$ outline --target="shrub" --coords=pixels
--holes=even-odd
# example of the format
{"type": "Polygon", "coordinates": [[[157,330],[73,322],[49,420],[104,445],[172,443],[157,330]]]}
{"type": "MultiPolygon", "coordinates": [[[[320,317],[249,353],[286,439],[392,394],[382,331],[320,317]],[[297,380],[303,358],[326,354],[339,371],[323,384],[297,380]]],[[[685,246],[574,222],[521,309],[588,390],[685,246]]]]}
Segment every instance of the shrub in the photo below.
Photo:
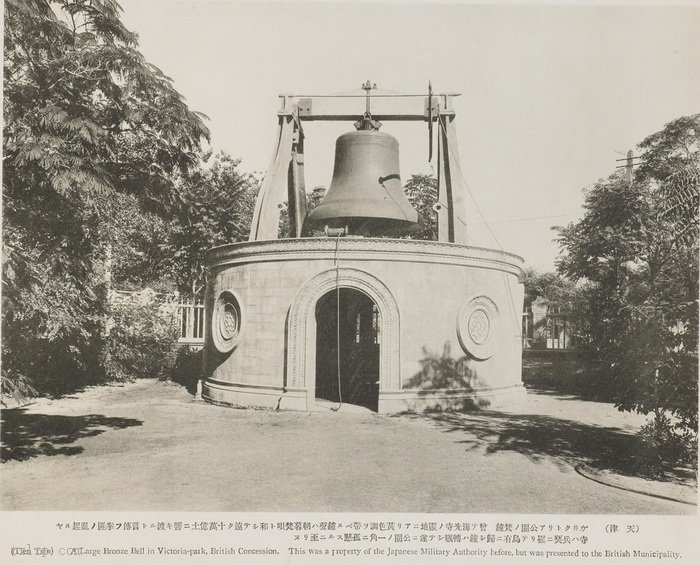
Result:
{"type": "Polygon", "coordinates": [[[202,363],[203,353],[201,349],[197,350],[187,346],[183,346],[178,349],[174,365],[170,374],[170,379],[175,382],[185,387],[190,393],[195,394],[198,380],[202,378],[202,363]]]}
{"type": "Polygon", "coordinates": [[[177,322],[174,309],[151,303],[132,303],[112,305],[109,334],[106,339],[104,366],[107,379],[122,381],[136,378],[163,378],[170,374],[176,359],[177,322]]]}
{"type": "Polygon", "coordinates": [[[640,434],[642,441],[642,455],[650,475],[658,477],[663,476],[666,470],[674,467],[686,465],[697,469],[697,435],[673,423],[671,419],[665,413],[659,413],[640,429],[640,434]]]}
{"type": "Polygon", "coordinates": [[[21,406],[27,404],[32,397],[37,396],[37,392],[32,385],[30,380],[26,377],[22,375],[18,375],[13,378],[8,376],[3,375],[0,379],[0,404],[3,406],[8,406],[7,399],[10,398],[17,404],[21,406]]]}

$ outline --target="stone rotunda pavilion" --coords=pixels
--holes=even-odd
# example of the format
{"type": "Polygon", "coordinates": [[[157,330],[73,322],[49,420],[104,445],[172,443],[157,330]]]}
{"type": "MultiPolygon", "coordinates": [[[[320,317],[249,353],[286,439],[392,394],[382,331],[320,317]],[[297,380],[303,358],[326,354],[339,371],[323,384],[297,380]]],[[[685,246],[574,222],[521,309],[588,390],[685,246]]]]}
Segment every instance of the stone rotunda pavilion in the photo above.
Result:
{"type": "Polygon", "coordinates": [[[217,404],[301,410],[357,405],[383,413],[500,405],[524,398],[521,376],[521,316],[524,290],[518,279],[523,259],[503,251],[466,246],[465,204],[466,188],[459,166],[452,101],[455,94],[385,95],[366,84],[358,95],[332,96],[282,96],[277,142],[272,161],[258,195],[249,241],[212,248],[206,258],[210,276],[207,291],[203,398],[217,404]],[[417,121],[428,123],[432,148],[433,131],[438,141],[438,199],[435,209],[438,221],[438,241],[415,240],[406,237],[421,227],[421,220],[404,195],[399,172],[397,139],[379,130],[382,122],[417,121]],[[304,181],[304,122],[344,119],[355,123],[356,130],[338,137],[332,183],[321,204],[307,214],[304,181]],[[290,233],[280,234],[280,214],[287,207],[290,233]]]}

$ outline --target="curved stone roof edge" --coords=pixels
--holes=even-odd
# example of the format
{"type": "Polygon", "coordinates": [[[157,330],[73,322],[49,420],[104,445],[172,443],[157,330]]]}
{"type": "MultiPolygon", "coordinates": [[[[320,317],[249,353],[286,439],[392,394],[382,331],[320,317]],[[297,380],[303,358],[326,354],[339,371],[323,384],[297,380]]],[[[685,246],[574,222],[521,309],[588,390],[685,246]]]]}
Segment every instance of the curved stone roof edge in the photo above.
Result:
{"type": "Polygon", "coordinates": [[[273,260],[274,255],[291,259],[303,259],[298,254],[313,256],[329,253],[334,254],[337,244],[339,251],[345,255],[349,253],[367,254],[367,259],[376,254],[387,254],[386,260],[407,260],[403,254],[420,254],[427,262],[439,262],[441,258],[450,263],[457,263],[470,260],[491,264],[495,268],[509,267],[513,270],[521,271],[524,263],[524,258],[509,252],[454,243],[423,240],[379,238],[341,238],[338,242],[335,238],[322,237],[316,238],[283,239],[233,243],[211,248],[206,255],[207,265],[216,266],[233,262],[247,262],[259,260],[273,260]]]}

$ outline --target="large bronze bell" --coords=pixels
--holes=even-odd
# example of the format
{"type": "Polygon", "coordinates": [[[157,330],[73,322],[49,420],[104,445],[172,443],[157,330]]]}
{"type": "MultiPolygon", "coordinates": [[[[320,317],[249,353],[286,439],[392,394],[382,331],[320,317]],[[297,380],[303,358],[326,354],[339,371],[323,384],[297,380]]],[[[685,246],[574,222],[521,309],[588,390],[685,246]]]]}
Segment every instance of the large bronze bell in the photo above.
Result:
{"type": "Polygon", "coordinates": [[[337,140],[333,178],[327,193],[322,201],[306,218],[306,226],[317,229],[347,227],[352,235],[377,236],[382,235],[397,235],[418,231],[421,227],[417,211],[410,204],[403,191],[399,171],[398,141],[391,135],[374,130],[360,130],[341,135],[337,140]]]}

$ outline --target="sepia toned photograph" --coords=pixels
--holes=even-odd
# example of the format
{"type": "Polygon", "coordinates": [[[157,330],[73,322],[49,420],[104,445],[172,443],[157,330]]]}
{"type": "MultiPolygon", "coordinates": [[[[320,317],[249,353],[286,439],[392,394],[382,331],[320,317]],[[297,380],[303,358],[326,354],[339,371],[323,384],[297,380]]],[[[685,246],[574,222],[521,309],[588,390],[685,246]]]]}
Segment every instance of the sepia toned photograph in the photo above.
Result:
{"type": "MultiPolygon", "coordinates": [[[[700,194],[700,5],[586,3],[249,2],[197,0],[4,0],[2,251],[2,380],[0,498],[3,522],[59,510],[63,519],[46,518],[56,536],[74,511],[130,513],[128,524],[148,523],[138,513],[267,513],[280,530],[283,513],[351,513],[461,516],[447,538],[436,521],[435,542],[400,532],[400,521],[376,528],[375,538],[346,537],[324,557],[362,562],[360,543],[386,543],[369,546],[378,558],[497,557],[510,549],[480,549],[492,525],[467,515],[538,515],[563,521],[557,542],[514,531],[522,549],[558,543],[549,563],[586,548],[575,516],[605,516],[606,534],[633,535],[637,517],[697,517],[698,385],[698,241],[700,194]]],[[[242,564],[276,556],[281,562],[306,563],[329,523],[312,519],[284,556],[258,545],[232,551],[242,564]]],[[[639,548],[639,556],[616,546],[596,562],[692,561],[682,547],[639,548]]],[[[22,556],[26,541],[12,539],[12,556],[22,556]]],[[[102,562],[123,562],[99,545],[102,562]]]]}

